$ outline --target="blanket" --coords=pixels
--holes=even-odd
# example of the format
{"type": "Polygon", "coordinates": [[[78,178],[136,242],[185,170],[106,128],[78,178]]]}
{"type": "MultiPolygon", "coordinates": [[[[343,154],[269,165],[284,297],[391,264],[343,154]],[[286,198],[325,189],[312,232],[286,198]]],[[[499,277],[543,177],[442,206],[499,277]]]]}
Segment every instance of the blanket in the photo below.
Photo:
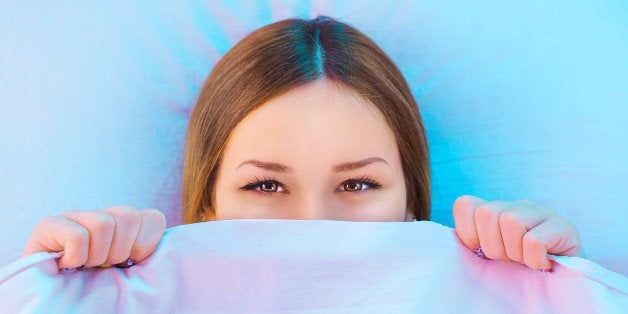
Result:
{"type": "Polygon", "coordinates": [[[530,200],[551,207],[574,223],[590,260],[628,277],[628,211],[628,161],[628,0],[521,1],[460,0],[370,0],[348,1],[326,0],[32,1],[0,1],[0,222],[0,268],[18,259],[27,239],[43,217],[59,214],[62,210],[100,209],[114,205],[130,205],[139,209],[157,208],[167,216],[169,226],[181,225],[181,177],[188,117],[206,78],[220,57],[250,32],[270,23],[291,17],[310,18],[325,14],[351,24],[368,35],[387,53],[402,72],[419,105],[429,145],[432,220],[453,227],[451,207],[458,196],[468,194],[488,200],[530,200]]]}
{"type": "Polygon", "coordinates": [[[60,253],[40,253],[18,260],[0,269],[0,302],[3,312],[49,313],[53,312],[102,313],[190,313],[199,312],[232,313],[252,312],[261,313],[293,312],[298,313],[415,313],[422,312],[490,313],[495,312],[524,313],[600,313],[625,312],[628,308],[628,279],[583,258],[552,256],[554,263],[551,273],[528,268],[515,262],[482,259],[460,243],[453,229],[431,222],[365,222],[247,219],[209,222],[175,227],[167,230],[157,249],[150,257],[130,268],[98,268],[59,274],[55,260],[60,253]]]}

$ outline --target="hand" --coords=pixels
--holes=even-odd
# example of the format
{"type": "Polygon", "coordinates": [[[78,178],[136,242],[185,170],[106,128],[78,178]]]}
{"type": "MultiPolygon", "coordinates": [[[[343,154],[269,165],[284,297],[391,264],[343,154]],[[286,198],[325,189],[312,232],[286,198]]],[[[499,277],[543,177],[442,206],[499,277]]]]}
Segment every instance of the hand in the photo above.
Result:
{"type": "Polygon", "coordinates": [[[551,269],[551,263],[546,254],[576,256],[584,256],[578,234],[573,224],[567,219],[556,214],[551,208],[538,205],[530,201],[524,200],[510,202],[502,201],[488,202],[477,197],[465,195],[458,198],[454,203],[453,210],[456,232],[461,241],[469,248],[474,250],[480,247],[487,258],[494,259],[509,259],[539,270],[551,269]]]}
{"type": "Polygon", "coordinates": [[[111,265],[120,263],[130,258],[138,262],[149,256],[155,249],[164,233],[166,225],[165,216],[157,210],[153,209],[139,211],[133,208],[124,206],[117,206],[99,210],[77,211],[66,211],[57,216],[46,217],[40,221],[29,239],[22,255],[23,257],[39,252],[64,252],[58,261],[58,268],[75,268],[81,266],[88,268],[106,263],[111,265]]]}

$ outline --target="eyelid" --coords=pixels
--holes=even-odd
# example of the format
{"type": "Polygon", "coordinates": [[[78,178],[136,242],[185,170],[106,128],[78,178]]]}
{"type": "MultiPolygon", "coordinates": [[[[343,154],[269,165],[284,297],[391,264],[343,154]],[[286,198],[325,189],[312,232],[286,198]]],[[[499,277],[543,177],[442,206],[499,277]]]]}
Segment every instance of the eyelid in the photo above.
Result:
{"type": "Polygon", "coordinates": [[[373,178],[369,176],[361,176],[361,177],[344,180],[334,191],[335,192],[345,192],[358,193],[362,193],[367,190],[376,190],[381,188],[382,186],[383,185],[373,178]],[[345,184],[350,182],[357,182],[361,183],[366,184],[368,188],[363,190],[355,191],[346,191],[342,189],[345,184]]]}
{"type": "Polygon", "coordinates": [[[238,189],[245,191],[251,191],[269,195],[277,193],[289,193],[286,188],[285,185],[278,181],[274,178],[270,177],[266,177],[262,178],[255,177],[255,179],[249,182],[244,186],[243,186],[238,189]],[[262,191],[260,188],[260,186],[265,183],[270,183],[277,184],[283,191],[270,192],[262,191]]]}

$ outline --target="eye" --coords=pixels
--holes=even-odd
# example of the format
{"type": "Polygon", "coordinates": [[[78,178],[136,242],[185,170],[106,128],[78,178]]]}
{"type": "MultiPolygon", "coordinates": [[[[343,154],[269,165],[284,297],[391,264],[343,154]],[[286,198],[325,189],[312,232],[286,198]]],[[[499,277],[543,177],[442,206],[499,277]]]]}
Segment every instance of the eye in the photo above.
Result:
{"type": "Polygon", "coordinates": [[[258,185],[260,190],[264,192],[277,192],[279,186],[276,182],[268,181],[267,182],[263,182],[258,185]]]}
{"type": "Polygon", "coordinates": [[[256,191],[267,194],[270,194],[278,192],[284,192],[285,190],[281,183],[280,183],[275,180],[261,180],[257,179],[253,182],[249,182],[246,186],[240,188],[241,190],[252,191],[256,191]]]}
{"type": "Polygon", "coordinates": [[[353,179],[342,182],[339,187],[334,191],[339,192],[352,192],[356,193],[367,190],[372,189],[377,189],[381,187],[381,184],[372,179],[365,177],[357,179],[353,179]]]}
{"type": "Polygon", "coordinates": [[[343,183],[343,190],[346,191],[359,191],[364,189],[368,186],[367,185],[361,182],[357,181],[351,181],[343,183]]]}

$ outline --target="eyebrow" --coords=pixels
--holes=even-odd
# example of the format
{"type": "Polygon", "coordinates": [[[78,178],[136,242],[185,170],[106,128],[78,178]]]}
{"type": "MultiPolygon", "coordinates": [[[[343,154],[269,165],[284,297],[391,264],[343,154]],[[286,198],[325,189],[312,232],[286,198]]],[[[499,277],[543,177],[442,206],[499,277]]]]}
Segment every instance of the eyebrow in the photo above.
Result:
{"type": "MultiPolygon", "coordinates": [[[[275,172],[284,173],[292,172],[294,168],[282,164],[277,162],[263,161],[255,159],[251,159],[243,162],[235,168],[237,169],[244,165],[250,165],[266,170],[275,172]]],[[[342,163],[334,166],[332,169],[333,172],[345,172],[350,171],[364,167],[377,162],[382,162],[388,165],[388,163],[385,159],[378,157],[370,157],[362,160],[342,163]]]]}
{"type": "Polygon", "coordinates": [[[333,167],[332,170],[334,172],[344,172],[353,170],[361,168],[377,162],[382,162],[386,164],[388,164],[388,162],[382,158],[378,157],[372,157],[368,158],[353,162],[347,162],[339,164],[333,167]]]}
{"type": "Polygon", "coordinates": [[[262,161],[254,159],[249,160],[245,161],[239,165],[236,169],[244,165],[250,165],[264,169],[270,171],[284,173],[291,172],[294,170],[290,167],[282,164],[281,163],[273,162],[262,161]]]}

